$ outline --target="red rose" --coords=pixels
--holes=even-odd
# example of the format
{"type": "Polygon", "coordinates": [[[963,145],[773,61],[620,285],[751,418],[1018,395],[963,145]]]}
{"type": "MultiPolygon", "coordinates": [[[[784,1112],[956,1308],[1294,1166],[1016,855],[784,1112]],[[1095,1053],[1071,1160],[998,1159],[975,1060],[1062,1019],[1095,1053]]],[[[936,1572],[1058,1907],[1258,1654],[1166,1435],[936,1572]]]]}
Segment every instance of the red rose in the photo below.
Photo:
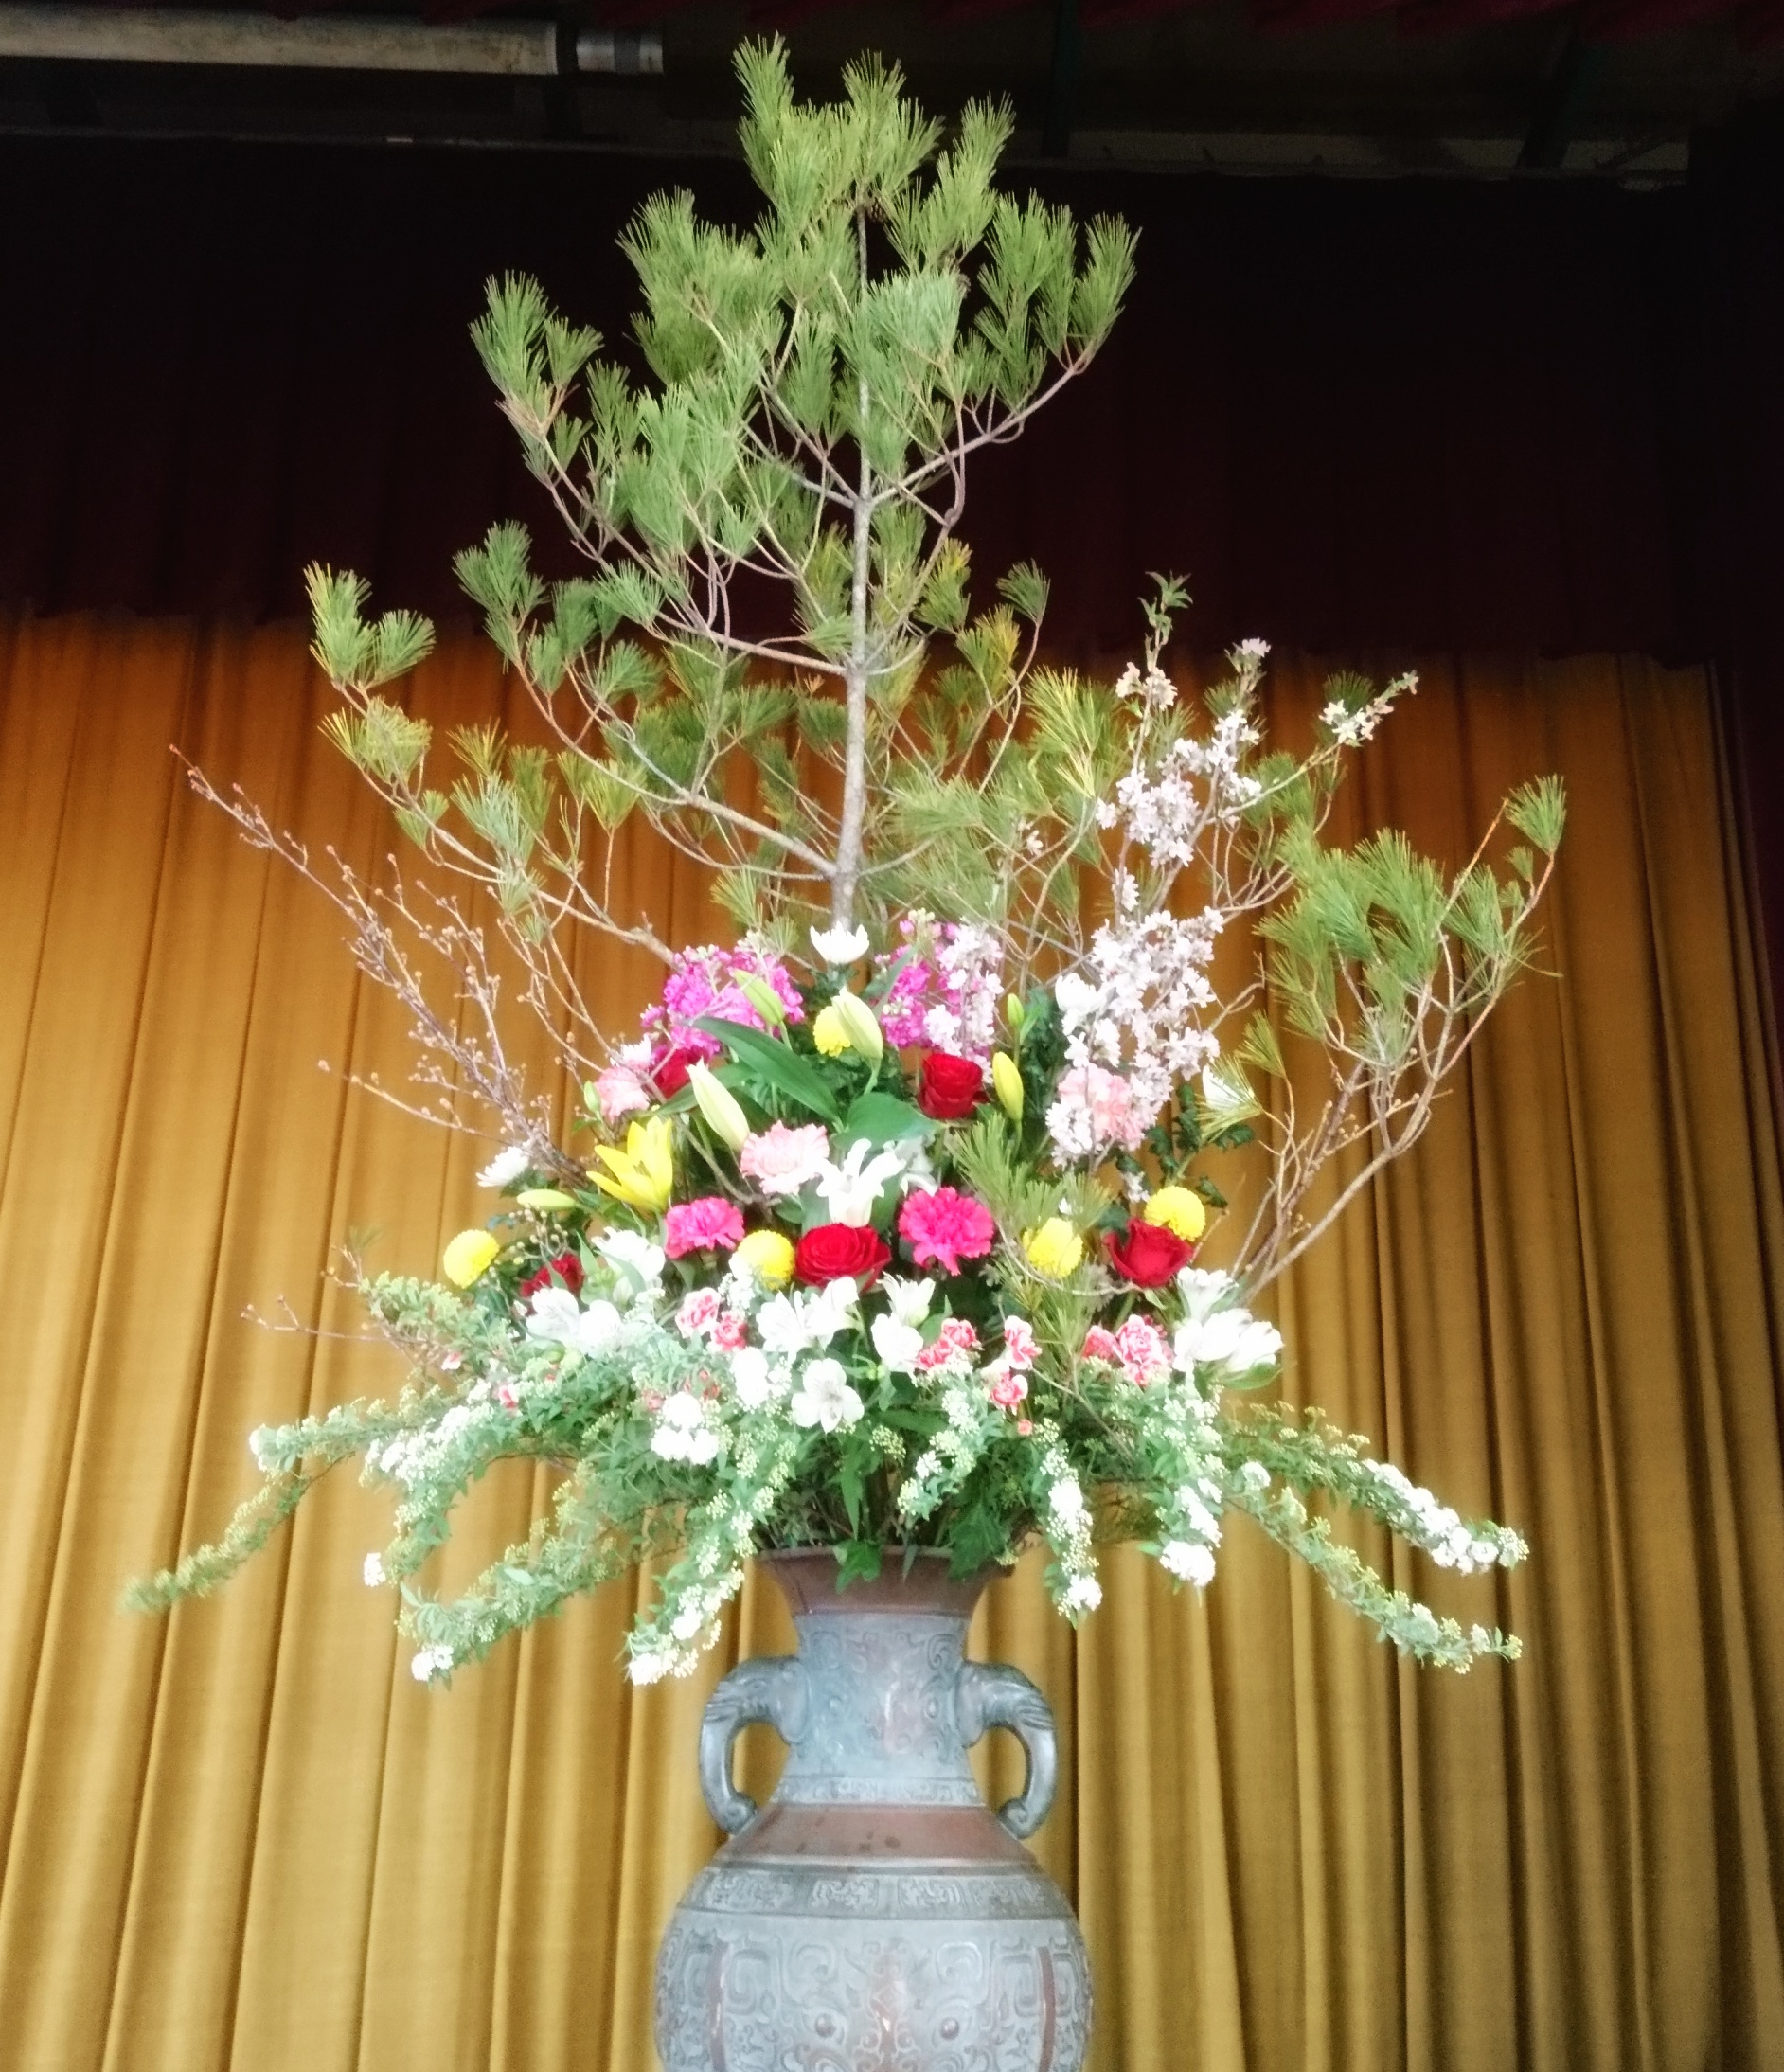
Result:
{"type": "Polygon", "coordinates": [[[518,1293],[523,1299],[542,1291],[555,1281],[564,1286],[573,1294],[579,1294],[583,1284],[584,1271],[579,1255],[564,1251],[520,1282],[518,1293]]]}
{"type": "Polygon", "coordinates": [[[797,1240],[794,1254],[794,1276],[803,1284],[819,1287],[838,1278],[875,1277],[891,1259],[890,1248],[871,1226],[855,1226],[834,1223],[817,1226],[797,1240]]]}
{"type": "Polygon", "coordinates": [[[986,1097],[983,1068],[971,1060],[947,1052],[933,1051],[923,1060],[917,1099],[919,1109],[932,1119],[950,1120],[967,1117],[986,1097]]]}
{"type": "Polygon", "coordinates": [[[670,1099],[687,1084],[689,1064],[703,1060],[705,1054],[698,1047],[684,1045],[663,1049],[653,1058],[650,1070],[650,1077],[664,1099],[670,1099]]]}
{"type": "Polygon", "coordinates": [[[1166,1227],[1132,1218],[1122,1239],[1110,1234],[1105,1239],[1110,1263],[1117,1274],[1138,1287],[1160,1288],[1192,1260],[1195,1248],[1166,1227]]]}

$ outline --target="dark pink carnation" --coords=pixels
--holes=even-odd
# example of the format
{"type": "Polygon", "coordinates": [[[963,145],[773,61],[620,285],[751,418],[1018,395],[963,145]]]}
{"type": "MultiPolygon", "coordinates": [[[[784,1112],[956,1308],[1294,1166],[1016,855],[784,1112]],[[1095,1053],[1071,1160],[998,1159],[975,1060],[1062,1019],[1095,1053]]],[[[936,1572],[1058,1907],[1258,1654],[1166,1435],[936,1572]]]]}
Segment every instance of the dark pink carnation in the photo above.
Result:
{"type": "Polygon", "coordinates": [[[983,1203],[945,1186],[931,1191],[915,1190],[906,1196],[897,1222],[900,1233],[911,1246],[913,1262],[919,1266],[937,1265],[951,1275],[959,1273],[962,1261],[989,1255],[995,1239],[995,1223],[983,1203]]]}
{"type": "Polygon", "coordinates": [[[676,1259],[691,1252],[734,1248],[743,1236],[743,1223],[737,1206],[723,1197],[707,1197],[670,1206],[666,1213],[664,1248],[669,1258],[676,1259]]]}

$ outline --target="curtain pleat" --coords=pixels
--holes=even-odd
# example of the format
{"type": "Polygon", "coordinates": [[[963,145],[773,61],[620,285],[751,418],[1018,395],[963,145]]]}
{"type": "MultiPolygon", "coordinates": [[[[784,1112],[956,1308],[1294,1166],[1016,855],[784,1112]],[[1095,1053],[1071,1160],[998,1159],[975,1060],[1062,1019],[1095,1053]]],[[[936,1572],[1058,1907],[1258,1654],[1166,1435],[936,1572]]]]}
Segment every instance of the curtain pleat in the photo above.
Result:
{"type": "MultiPolygon", "coordinates": [[[[1534,1558],[1510,1578],[1458,1580],[1350,1525],[1358,1547],[1456,1617],[1515,1626],[1526,1657],[1458,1679],[1404,1668],[1236,1520],[1208,1594],[1177,1593],[1132,1549],[1108,1554],[1104,1607],[1075,1634],[1046,1607],[1033,1563],[990,1593],[974,1642],[1034,1674],[1060,1716],[1062,1788],[1036,1851],[1077,1900],[1097,1971],[1098,2072],[1764,2072],[1784,2063],[1784,1212],[1762,998],[1710,688],[1700,672],[1592,656],[1561,663],[1436,662],[1342,800],[1343,832],[1387,822],[1458,866],[1507,786],[1549,767],[1568,777],[1573,813],[1539,963],[1476,1048],[1423,1142],[1276,1289],[1292,1400],[1319,1403],[1453,1501],[1524,1527],[1534,1558]]],[[[403,1016],[354,972],[322,897],[189,795],[169,743],[309,843],[375,876],[392,834],[316,727],[326,700],[296,631],[76,618],[0,622],[0,2064],[9,2072],[632,2072],[649,2063],[652,1953],[669,1909],[716,1842],[693,1779],[699,1709],[728,1659],[790,1644],[773,1592],[749,1585],[723,1654],[688,1683],[630,1689],[616,1657],[645,1578],[608,1587],[435,1692],[417,1687],[361,1559],[386,1538],[387,1497],[336,1477],[228,1592],[157,1622],[116,1611],[122,1581],[217,1528],[252,1483],[249,1429],[399,1383],[393,1356],[364,1342],[330,1265],[354,1232],[379,1265],[426,1271],[450,1231],[479,1218],[478,1147],[400,1113],[366,1082],[406,1096],[403,1016]]],[[[512,1463],[473,1491],[440,1574],[460,1580],[519,1536],[547,1497],[543,1475],[512,1463]]],[[[693,874],[641,840],[622,852],[618,892],[685,938],[723,931],[693,874]]],[[[414,706],[440,727],[484,716],[512,695],[479,645],[454,639],[419,676],[414,706]]],[[[592,944],[580,969],[615,1028],[633,1021],[654,984],[649,958],[592,944]]],[[[1287,661],[1271,694],[1291,731],[1318,698],[1318,669],[1287,661]]],[[[759,1795],[778,1762],[766,1730],[749,1731],[741,1764],[759,1795]]],[[[978,1758],[988,1788],[1012,1790],[1021,1758],[1002,1742],[978,1758]]]]}

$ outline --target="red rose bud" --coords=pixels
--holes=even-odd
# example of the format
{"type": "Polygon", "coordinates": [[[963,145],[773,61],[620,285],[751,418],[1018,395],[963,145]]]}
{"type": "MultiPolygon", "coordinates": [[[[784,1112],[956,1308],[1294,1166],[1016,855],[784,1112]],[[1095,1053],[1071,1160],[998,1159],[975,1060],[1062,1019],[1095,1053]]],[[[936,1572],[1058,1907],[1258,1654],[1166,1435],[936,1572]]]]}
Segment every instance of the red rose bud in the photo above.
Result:
{"type": "Polygon", "coordinates": [[[518,1295],[524,1299],[552,1285],[554,1279],[574,1294],[580,1294],[584,1281],[584,1270],[579,1256],[568,1251],[557,1256],[519,1283],[518,1295]]]}
{"type": "Polygon", "coordinates": [[[963,1119],[985,1099],[985,1079],[981,1067],[971,1060],[947,1052],[932,1051],[923,1061],[916,1101],[923,1114],[936,1120],[963,1119]]]}
{"type": "Polygon", "coordinates": [[[875,1277],[892,1259],[888,1245],[870,1225],[861,1227],[833,1223],[815,1227],[798,1240],[794,1251],[794,1275],[802,1284],[820,1287],[839,1278],[875,1277]]]}
{"type": "Polygon", "coordinates": [[[1124,1237],[1107,1236],[1106,1244],[1110,1264],[1118,1275],[1138,1287],[1152,1288],[1162,1287],[1193,1259],[1194,1248],[1167,1227],[1132,1218],[1124,1237]]]}

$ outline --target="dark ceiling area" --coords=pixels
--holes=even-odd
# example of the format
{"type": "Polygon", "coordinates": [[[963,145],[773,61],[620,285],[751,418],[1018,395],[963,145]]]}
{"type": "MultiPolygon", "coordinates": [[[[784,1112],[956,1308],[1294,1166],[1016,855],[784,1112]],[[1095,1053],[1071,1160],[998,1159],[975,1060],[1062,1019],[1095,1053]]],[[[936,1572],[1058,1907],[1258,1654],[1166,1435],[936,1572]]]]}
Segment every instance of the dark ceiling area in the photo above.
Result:
{"type": "Polygon", "coordinates": [[[944,116],[973,95],[1007,98],[1017,116],[1014,160],[1135,170],[1484,177],[1580,175],[1648,184],[1683,176],[1694,136],[1784,91],[1784,0],[1595,0],[1579,9],[1537,0],[1215,0],[1197,6],[1084,0],[937,0],[872,5],[594,4],[555,15],[536,0],[501,10],[449,3],[393,22],[389,6],[373,10],[386,27],[462,32],[498,23],[535,36],[543,62],[431,56],[357,68],[325,43],[368,19],[350,8],[209,15],[233,28],[224,62],[143,62],[121,57],[94,24],[202,21],[197,10],[0,6],[0,131],[561,148],[687,156],[730,152],[738,103],[729,53],[741,37],[776,27],[789,39],[802,90],[830,94],[849,58],[872,49],[900,63],[922,101],[944,116]],[[312,55],[253,63],[256,28],[297,25],[313,42],[312,55]],[[591,30],[620,30],[603,39],[599,71],[588,69],[591,30]]]}

